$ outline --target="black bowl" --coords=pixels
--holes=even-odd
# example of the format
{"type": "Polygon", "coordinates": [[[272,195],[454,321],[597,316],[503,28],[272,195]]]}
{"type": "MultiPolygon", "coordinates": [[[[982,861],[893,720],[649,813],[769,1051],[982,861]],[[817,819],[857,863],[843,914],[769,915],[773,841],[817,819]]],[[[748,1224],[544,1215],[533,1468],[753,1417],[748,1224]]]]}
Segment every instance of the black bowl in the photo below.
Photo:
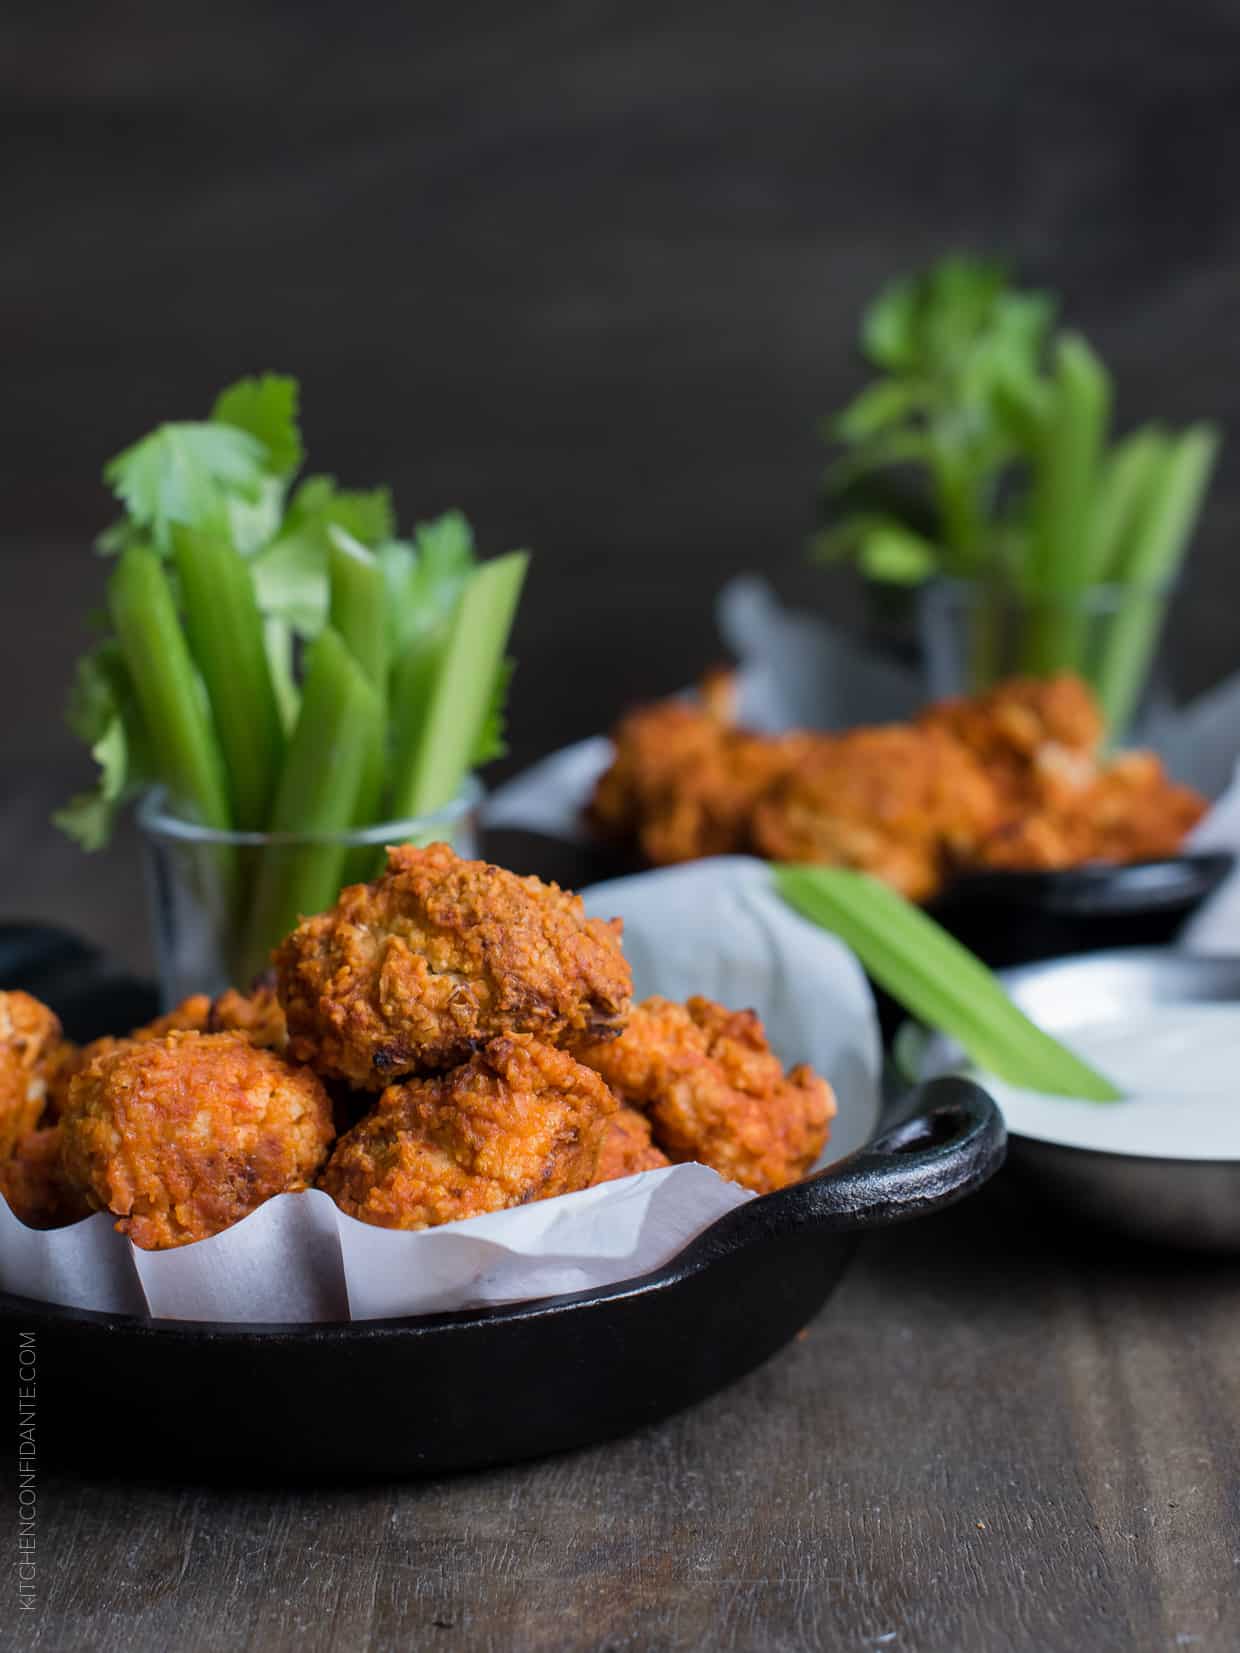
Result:
{"type": "Polygon", "coordinates": [[[1062,955],[1137,946],[1162,946],[1171,942],[1183,924],[1221,884],[1233,868],[1235,857],[1224,853],[1201,853],[1123,865],[1095,864],[1055,871],[1000,871],[964,874],[955,879],[927,911],[990,966],[1004,967],[1062,955]]]}
{"type": "MultiPolygon", "coordinates": [[[[729,1212],[659,1271],[605,1289],[500,1308],[349,1324],[245,1325],[176,1321],[97,1313],[0,1294],[0,1326],[13,1359],[19,1338],[32,1335],[36,1352],[41,1455],[84,1465],[185,1476],[310,1478],[425,1474],[519,1460],[600,1440],[655,1421],[710,1394],[771,1356],[818,1311],[842,1273],[861,1231],[930,1212],[971,1192],[1000,1167],[1006,1147],[1003,1120],[991,1099],[971,1082],[949,1077],[886,1100],[869,1143],[849,1160],[729,1212]]],[[[52,972],[41,978],[49,1002],[82,1025],[92,1019],[79,968],[75,993],[58,996],[52,972]]],[[[96,988],[109,992],[107,970],[95,968],[96,988]]]]}

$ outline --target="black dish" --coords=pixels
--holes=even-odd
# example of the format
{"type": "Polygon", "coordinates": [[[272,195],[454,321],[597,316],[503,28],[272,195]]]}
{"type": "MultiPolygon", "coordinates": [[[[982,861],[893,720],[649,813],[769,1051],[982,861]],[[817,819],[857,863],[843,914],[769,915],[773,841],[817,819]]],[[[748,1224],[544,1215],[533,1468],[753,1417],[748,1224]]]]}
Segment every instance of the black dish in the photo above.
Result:
{"type": "MultiPolygon", "coordinates": [[[[514,1461],[598,1441],[656,1421],[728,1384],[775,1353],[817,1312],[837,1282],[862,1231],[923,1214],[960,1199],[994,1174],[1005,1156],[1005,1130],[997,1107],[977,1085],[949,1077],[886,1102],[869,1145],[847,1161],[729,1213],[659,1271],[606,1289],[496,1309],[339,1325],[233,1326],[99,1314],[0,1294],[0,1326],[10,1347],[23,1333],[36,1337],[41,1455],[97,1467],[143,1468],[156,1474],[264,1478],[414,1475],[514,1461]]],[[[62,1013],[88,1020],[88,1004],[60,999],[47,979],[48,1000],[62,1013]]]]}
{"type": "Polygon", "coordinates": [[[1180,928],[1231,872],[1235,858],[1225,853],[1201,853],[1124,865],[1091,864],[1076,868],[1045,872],[998,871],[960,875],[928,909],[933,916],[990,966],[1004,967],[1062,955],[1137,946],[1159,946],[1171,943],[1180,928]]]}

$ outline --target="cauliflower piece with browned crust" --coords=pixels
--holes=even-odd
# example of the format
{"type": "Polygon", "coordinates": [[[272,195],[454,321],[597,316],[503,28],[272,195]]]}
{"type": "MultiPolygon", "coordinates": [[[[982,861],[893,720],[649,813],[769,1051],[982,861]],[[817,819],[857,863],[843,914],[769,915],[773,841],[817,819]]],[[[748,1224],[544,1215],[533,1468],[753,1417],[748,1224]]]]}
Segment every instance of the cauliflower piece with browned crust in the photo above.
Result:
{"type": "Polygon", "coordinates": [[[396,1229],[420,1229],[560,1195],[590,1185],[616,1099],[599,1077],[567,1053],[524,1034],[496,1037],[466,1063],[443,1075],[413,1080],[385,1091],[374,1109],[338,1142],[319,1183],[343,1211],[369,1224],[396,1229]]]}
{"type": "Polygon", "coordinates": [[[288,1024],[290,1054],[361,1089],[379,1089],[397,1078],[452,1068],[501,1032],[528,1033],[560,1047],[607,1036],[621,1029],[631,1001],[631,976],[620,945],[620,923],[586,917],[579,897],[532,877],[521,877],[485,862],[461,860],[443,843],[424,848],[403,846],[389,850],[387,871],[374,883],[347,887],[329,911],[303,921],[277,950],[278,991],[288,1024]]]}
{"type": "Polygon", "coordinates": [[[650,1119],[637,1109],[624,1105],[611,1117],[596,1170],[592,1180],[594,1185],[670,1165],[670,1160],[653,1141],[650,1119]]]}
{"type": "Polygon", "coordinates": [[[634,1007],[627,1030],[617,1040],[583,1049],[580,1059],[595,1069],[626,1104],[649,1114],[655,1143],[675,1162],[700,1161],[730,1179],[763,1194],[803,1177],[821,1153],[836,1106],[830,1085],[804,1064],[785,1070],[768,1045],[761,1021],[752,1010],[732,1011],[704,997],[691,997],[684,1005],[656,996],[634,1007]]]}
{"type": "Polygon", "coordinates": [[[119,1219],[115,1226],[142,1249],[162,1249],[189,1243],[222,1231],[277,1194],[309,1186],[334,1136],[330,1100],[316,1076],[235,1033],[208,1034],[180,1031],[152,1040],[126,1041],[96,1055],[72,1083],[62,1121],[64,1170],[95,1208],[109,1210],[119,1219]]]}
{"type": "Polygon", "coordinates": [[[772,859],[852,867],[882,879],[913,901],[933,897],[954,864],[967,860],[998,821],[998,800],[987,775],[967,750],[940,731],[893,725],[855,730],[817,743],[813,752],[757,806],[753,831],[758,852],[772,859]]]}
{"type": "Polygon", "coordinates": [[[16,1216],[30,1228],[50,1229],[68,1225],[90,1214],[91,1207],[81,1192],[66,1176],[62,1160],[62,1127],[57,1124],[27,1131],[18,1141],[11,1157],[0,1166],[0,1191],[16,1216]]]}
{"type": "Polygon", "coordinates": [[[38,1125],[46,1105],[50,1076],[63,1048],[60,1021],[48,1007],[29,994],[15,990],[0,993],[0,1163],[10,1157],[19,1138],[38,1125]]]}

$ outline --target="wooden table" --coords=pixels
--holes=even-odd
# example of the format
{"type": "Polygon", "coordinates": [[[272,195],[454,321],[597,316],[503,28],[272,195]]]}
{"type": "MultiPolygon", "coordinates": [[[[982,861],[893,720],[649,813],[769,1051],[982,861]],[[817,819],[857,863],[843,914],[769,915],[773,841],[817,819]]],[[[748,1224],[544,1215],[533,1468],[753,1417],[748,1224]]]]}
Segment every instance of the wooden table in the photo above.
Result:
{"type": "MultiPolygon", "coordinates": [[[[39,1479],[37,1610],[0,1616],[0,1646],[150,1653],[218,1648],[295,1649],[697,1649],[1090,1650],[1195,1649],[1231,1653],[1240,1643],[1240,1270],[1233,1262],[1139,1253],[1065,1230],[1007,1171],[980,1196],[937,1217],[867,1238],[834,1299],[789,1349],[729,1391],[640,1435],[538,1464],[431,1482],[293,1491],[100,1482],[48,1470],[39,1479]]],[[[121,931],[117,895],[78,859],[56,907],[132,955],[141,929],[136,908],[121,931]]],[[[6,848],[34,853],[40,809],[10,805],[0,824],[6,848]]],[[[14,910],[18,866],[36,863],[7,856],[0,911],[14,910]]],[[[141,1430],[144,1396],[129,1416],[99,1418],[100,1429],[141,1430]]],[[[519,1404],[496,1373],[497,1404],[519,1404]]],[[[49,1445],[57,1420],[40,1418],[49,1445]]]]}
{"type": "MultiPolygon", "coordinates": [[[[38,1614],[18,1625],[30,1650],[351,1649],[692,1649],[1143,1650],[1188,1648],[1229,1653],[1240,1643],[1240,1333],[1235,1266],[1135,1255],[1057,1235],[1052,1221],[1005,1173],[986,1193],[942,1216],[867,1239],[834,1300],[786,1352],[714,1400],[633,1437],[542,1463],[430,1483],[287,1491],[96,1483],[57,1473],[40,1485],[38,1614]]],[[[100,1419],[100,1428],[141,1428],[141,1404],[128,1419],[100,1419]]]]}

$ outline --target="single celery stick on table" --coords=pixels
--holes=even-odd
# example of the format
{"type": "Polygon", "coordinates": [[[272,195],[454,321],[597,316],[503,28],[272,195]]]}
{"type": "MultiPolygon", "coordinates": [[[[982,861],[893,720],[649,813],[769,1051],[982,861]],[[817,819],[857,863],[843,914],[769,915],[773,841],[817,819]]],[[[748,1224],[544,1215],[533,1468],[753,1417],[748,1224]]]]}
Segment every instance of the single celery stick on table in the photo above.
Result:
{"type": "Polygon", "coordinates": [[[285,738],[251,572],[244,559],[222,533],[177,527],[173,531],[174,557],[181,584],[186,628],[194,656],[206,687],[230,785],[235,827],[252,831],[265,829],[283,757],[285,738]]]}
{"type": "MultiPolygon", "coordinates": [[[[224,764],[199,680],[178,618],[171,588],[158,555],[137,545],[123,553],[108,585],[108,605],[170,808],[188,821],[224,832],[233,826],[224,764]]],[[[228,847],[215,844],[201,866],[218,883],[225,910],[232,902],[235,879],[235,858],[228,847]]]]}
{"type": "Polygon", "coordinates": [[[1116,1086],[1024,1016],[986,966],[918,908],[878,881],[848,869],[780,864],[775,869],[776,886],[787,901],[809,919],[840,937],[857,955],[868,973],[916,1018],[955,1039],[979,1067],[1010,1083],[1048,1094],[1098,1102],[1121,1100],[1116,1086]]]}
{"type": "Polygon", "coordinates": [[[504,670],[505,653],[528,562],[527,553],[515,552],[486,563],[470,576],[441,643],[429,643],[425,660],[403,663],[396,680],[403,700],[396,707],[398,734],[392,813],[394,818],[417,817],[445,807],[455,798],[470,767],[504,670]]]}
{"type": "MultiPolygon", "coordinates": [[[[381,564],[371,552],[338,526],[328,529],[329,614],[332,625],[375,690],[380,713],[365,759],[356,808],[355,826],[376,825],[381,819],[387,767],[387,685],[391,621],[387,611],[388,591],[381,564]]],[[[359,846],[346,855],[341,875],[343,884],[363,881],[373,873],[382,854],[373,846],[359,846]]]]}
{"type": "Polygon", "coordinates": [[[345,833],[354,825],[367,755],[381,725],[380,703],[372,685],[340,637],[330,628],[322,632],[310,649],[299,717],[289,747],[272,811],[271,830],[276,839],[263,848],[250,921],[237,963],[237,979],[244,984],[265,969],[272,949],[303,916],[322,911],[334,901],[341,885],[346,849],[342,843],[280,844],[279,834],[328,836],[345,833]]]}

